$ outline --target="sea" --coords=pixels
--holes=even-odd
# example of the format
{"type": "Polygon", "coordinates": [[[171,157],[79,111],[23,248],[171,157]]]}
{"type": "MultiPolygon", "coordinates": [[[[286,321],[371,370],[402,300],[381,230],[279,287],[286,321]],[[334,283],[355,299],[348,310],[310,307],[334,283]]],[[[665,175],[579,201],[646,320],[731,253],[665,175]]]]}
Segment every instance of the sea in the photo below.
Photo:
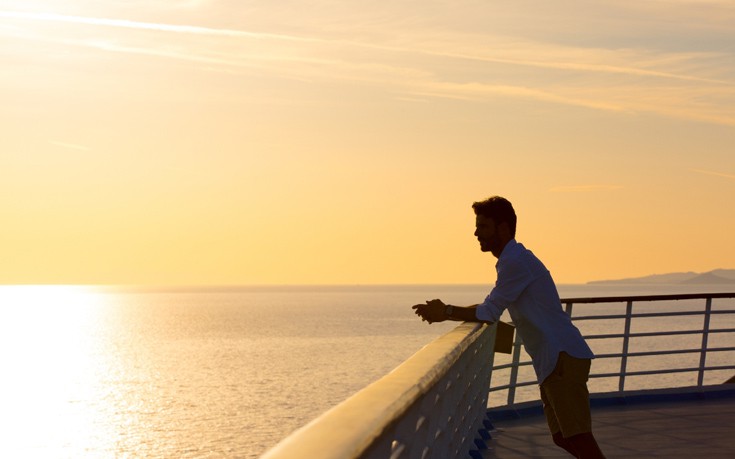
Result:
{"type": "MultiPolygon", "coordinates": [[[[430,342],[458,325],[455,321],[429,325],[415,316],[411,306],[437,297],[456,305],[477,304],[487,295],[492,285],[405,285],[273,286],[151,289],[109,287],[0,285],[0,458],[257,458],[287,435],[386,374],[430,342]]],[[[735,285],[718,287],[650,285],[585,285],[559,285],[561,297],[577,297],[722,291],[735,291],[735,285]]],[[[671,324],[661,318],[654,328],[667,328],[671,324]]]]}

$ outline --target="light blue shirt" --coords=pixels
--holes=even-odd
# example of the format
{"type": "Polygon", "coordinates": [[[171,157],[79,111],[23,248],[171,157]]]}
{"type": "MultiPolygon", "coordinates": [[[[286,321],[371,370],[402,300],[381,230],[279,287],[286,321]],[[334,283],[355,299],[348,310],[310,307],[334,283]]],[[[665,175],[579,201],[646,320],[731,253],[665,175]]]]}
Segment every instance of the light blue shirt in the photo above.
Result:
{"type": "Polygon", "coordinates": [[[577,358],[594,358],[594,354],[588,346],[578,329],[573,325],[570,316],[562,309],[560,299],[554,282],[548,270],[536,256],[515,240],[511,240],[504,248],[496,264],[497,276],[496,285],[484,301],[476,310],[476,317],[481,321],[496,322],[506,308],[531,359],[539,384],[554,370],[560,351],[577,358]]]}

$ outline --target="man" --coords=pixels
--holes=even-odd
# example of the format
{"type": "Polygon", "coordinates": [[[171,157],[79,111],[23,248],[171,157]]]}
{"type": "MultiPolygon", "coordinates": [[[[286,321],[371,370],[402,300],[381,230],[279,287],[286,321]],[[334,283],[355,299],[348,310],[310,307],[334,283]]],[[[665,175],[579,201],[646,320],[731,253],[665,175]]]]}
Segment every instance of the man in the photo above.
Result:
{"type": "Polygon", "coordinates": [[[464,307],[444,304],[441,300],[433,300],[412,307],[422,319],[430,323],[451,320],[494,323],[498,321],[503,311],[507,309],[529,355],[538,379],[545,413],[554,443],[578,458],[605,458],[591,432],[591,419],[587,386],[590,364],[594,355],[568,315],[563,311],[557,289],[549,272],[538,258],[515,239],[517,217],[511,203],[502,197],[497,196],[473,204],[476,220],[475,234],[483,252],[491,252],[498,260],[496,265],[497,279],[495,286],[482,304],[464,307]]]}

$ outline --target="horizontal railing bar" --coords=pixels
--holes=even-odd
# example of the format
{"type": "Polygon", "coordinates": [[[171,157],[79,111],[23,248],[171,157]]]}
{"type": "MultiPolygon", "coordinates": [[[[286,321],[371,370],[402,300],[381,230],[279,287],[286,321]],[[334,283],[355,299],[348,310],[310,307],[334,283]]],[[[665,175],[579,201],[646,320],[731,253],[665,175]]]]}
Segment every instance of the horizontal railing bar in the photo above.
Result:
{"type": "Polygon", "coordinates": [[[506,390],[512,387],[521,387],[533,385],[537,385],[538,381],[534,380],[530,380],[528,381],[520,382],[513,385],[509,384],[501,386],[491,387],[488,392],[494,392],[504,390],[506,390]]]}
{"type": "MultiPolygon", "coordinates": [[[[725,366],[713,366],[701,368],[697,367],[688,368],[666,369],[655,370],[637,371],[626,372],[624,376],[642,376],[659,374],[680,373],[688,372],[711,371],[728,370],[735,369],[735,365],[729,365],[725,366]]],[[[618,372],[614,373],[610,373],[590,374],[589,378],[621,377],[621,373],[618,372]]]]}
{"type": "MultiPolygon", "coordinates": [[[[664,332],[638,332],[629,334],[630,337],[641,337],[664,336],[674,335],[697,334],[701,334],[703,330],[684,330],[664,332]]],[[[710,333],[714,332],[711,329],[709,332],[710,333]]]]}
{"type": "Polygon", "coordinates": [[[589,335],[584,335],[583,337],[587,340],[601,339],[614,338],[622,338],[626,335],[620,333],[618,334],[611,334],[589,335]]]}
{"type": "Polygon", "coordinates": [[[608,334],[590,335],[586,335],[582,336],[587,340],[596,339],[619,338],[622,338],[626,335],[619,333],[617,334],[608,334]]]}
{"type": "Polygon", "coordinates": [[[506,390],[512,387],[517,387],[517,385],[507,384],[506,385],[494,387],[489,388],[489,392],[495,392],[497,391],[506,390]]]}
{"type": "MultiPolygon", "coordinates": [[[[671,355],[675,354],[698,353],[702,352],[702,348],[694,348],[696,349],[673,350],[646,351],[638,352],[630,352],[626,355],[629,357],[635,357],[659,355],[671,355]]],[[[617,358],[622,357],[623,353],[614,353],[610,354],[596,354],[595,359],[617,358]]],[[[719,348],[710,348],[704,349],[708,352],[720,352],[735,351],[735,347],[721,347],[719,348]]]]}
{"type": "MultiPolygon", "coordinates": [[[[706,315],[706,311],[681,311],[677,312],[668,312],[646,313],[635,313],[631,314],[631,318],[669,317],[684,316],[706,315]]],[[[572,321],[601,320],[618,320],[627,318],[625,314],[608,314],[606,315],[600,315],[578,316],[572,317],[572,321]]],[[[712,315],[721,314],[735,314],[735,310],[721,310],[719,311],[711,311],[708,313],[712,315]]]]}
{"type": "MultiPolygon", "coordinates": [[[[630,333],[628,337],[641,337],[664,336],[695,334],[701,334],[703,330],[699,329],[700,330],[685,330],[661,332],[646,332],[630,333]]],[[[615,334],[585,335],[583,336],[586,339],[622,338],[626,335],[622,333],[617,333],[615,334]]],[[[707,332],[711,334],[716,333],[735,333],[735,329],[712,329],[707,332]]]]}
{"type": "Polygon", "coordinates": [[[498,370],[506,369],[515,367],[528,366],[532,365],[532,361],[523,361],[525,362],[513,363],[506,364],[495,366],[493,367],[493,371],[498,370]]]}
{"type": "Polygon", "coordinates": [[[735,365],[725,365],[723,366],[712,366],[704,367],[703,370],[708,371],[715,371],[730,370],[735,369],[735,365]]]}
{"type": "MultiPolygon", "coordinates": [[[[699,315],[704,315],[705,311],[677,311],[675,312],[662,312],[640,313],[632,313],[630,317],[633,318],[660,317],[690,316],[699,315]]],[[[572,318],[574,321],[593,320],[604,320],[623,319],[627,317],[626,314],[612,314],[610,315],[600,315],[580,316],[576,316],[572,318]]]]}
{"type": "MultiPolygon", "coordinates": [[[[701,353],[702,349],[698,348],[696,349],[672,350],[651,351],[633,352],[628,352],[627,355],[629,357],[634,357],[656,355],[669,355],[676,354],[697,353],[701,353]]],[[[612,358],[616,358],[624,356],[622,353],[615,353],[613,354],[596,354],[595,357],[597,359],[612,358]]]]}
{"type": "Polygon", "coordinates": [[[588,378],[601,378],[620,377],[622,373],[616,372],[618,373],[591,373],[588,378]]]}
{"type": "Polygon", "coordinates": [[[573,303],[584,303],[588,304],[593,303],[618,303],[631,301],[633,302],[650,301],[673,300],[702,299],[713,298],[735,298],[735,293],[698,293],[696,294],[678,294],[656,295],[626,296],[602,297],[565,298],[560,300],[562,304],[573,303]]]}
{"type": "MultiPolygon", "coordinates": [[[[703,330],[699,329],[700,330],[682,330],[678,331],[656,332],[645,332],[631,333],[627,336],[632,337],[639,337],[662,336],[684,335],[691,334],[701,334],[703,330]]],[[[626,336],[623,332],[618,334],[586,335],[583,337],[586,339],[593,339],[616,338],[622,338],[626,336]]]]}

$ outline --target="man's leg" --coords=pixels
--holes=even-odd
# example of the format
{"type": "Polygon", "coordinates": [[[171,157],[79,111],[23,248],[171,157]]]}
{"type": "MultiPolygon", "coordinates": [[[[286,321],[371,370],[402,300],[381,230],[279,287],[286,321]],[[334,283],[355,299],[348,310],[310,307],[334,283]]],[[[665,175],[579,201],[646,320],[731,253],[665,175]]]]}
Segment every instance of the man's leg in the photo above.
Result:
{"type": "Polygon", "coordinates": [[[552,438],[555,444],[570,453],[574,457],[578,457],[572,446],[564,437],[560,429],[557,417],[550,399],[547,396],[542,384],[540,392],[543,405],[544,413],[546,417],[549,428],[552,433],[552,438]]]}
{"type": "Polygon", "coordinates": [[[571,446],[576,453],[578,459],[606,459],[600,448],[596,440],[591,432],[588,432],[575,435],[565,439],[571,446]]]}
{"type": "Polygon", "coordinates": [[[599,459],[604,457],[591,431],[591,420],[589,408],[589,396],[586,385],[589,373],[590,360],[574,358],[565,353],[560,353],[555,369],[541,385],[541,395],[545,412],[554,443],[578,458],[589,459],[599,459]]]}
{"type": "Polygon", "coordinates": [[[575,451],[573,447],[571,442],[564,438],[562,432],[557,432],[552,434],[552,438],[555,444],[560,447],[564,449],[568,452],[575,457],[579,457],[575,451]]]}

